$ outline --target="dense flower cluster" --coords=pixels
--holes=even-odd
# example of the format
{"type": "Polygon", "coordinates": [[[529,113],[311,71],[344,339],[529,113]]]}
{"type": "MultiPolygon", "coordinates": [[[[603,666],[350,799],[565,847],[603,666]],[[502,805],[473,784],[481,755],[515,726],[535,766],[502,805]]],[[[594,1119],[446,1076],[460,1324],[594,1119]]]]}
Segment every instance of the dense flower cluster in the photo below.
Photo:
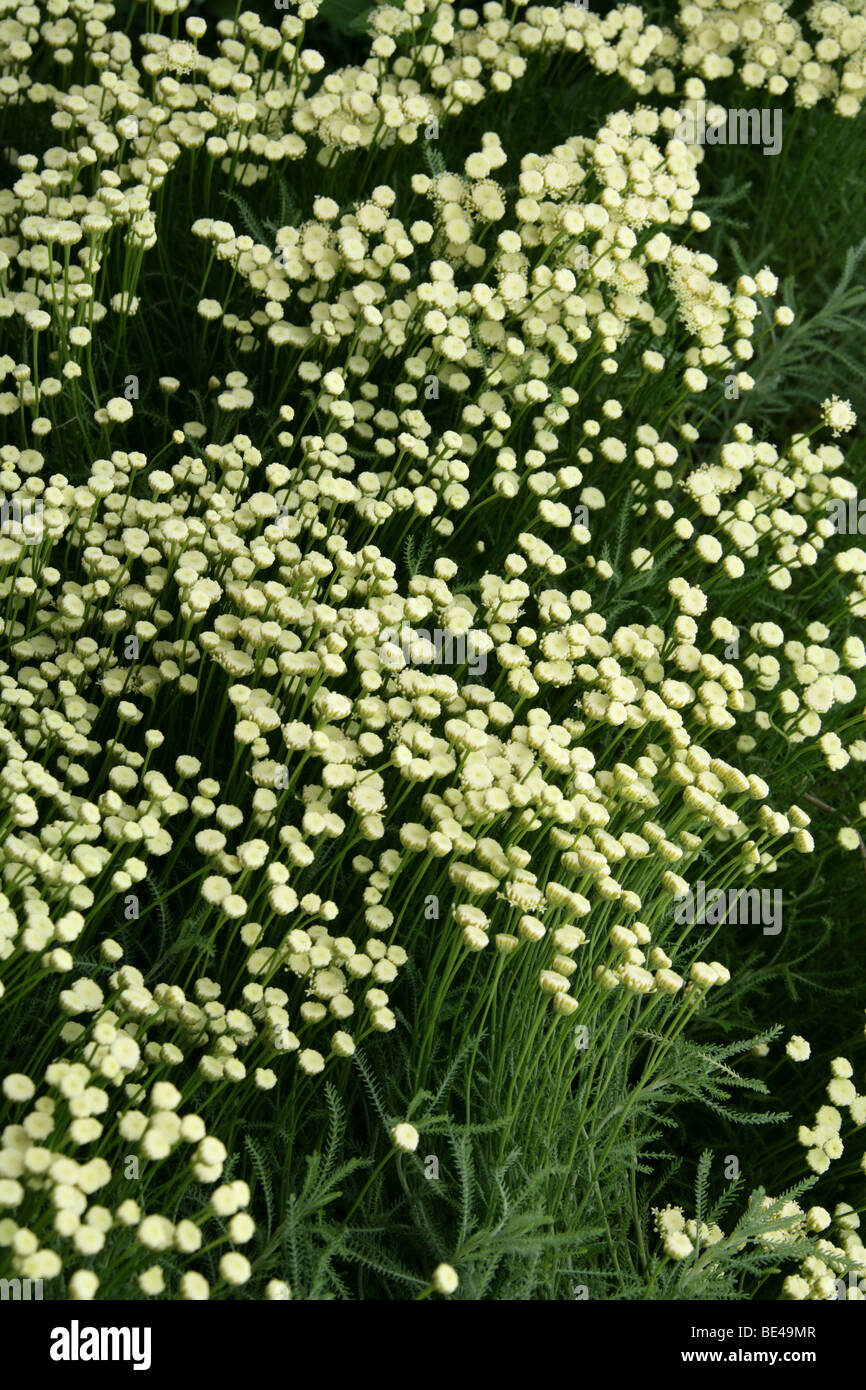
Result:
{"type": "Polygon", "coordinates": [[[750,0],[685,0],[680,4],[679,27],[683,37],[679,56],[683,64],[710,81],[736,73],[747,88],[764,88],[770,96],[779,97],[792,89],[796,104],[809,109],[821,100],[832,100],[837,114],[852,119],[859,111],[866,93],[866,12],[862,0],[825,3],[819,0],[806,10],[806,28],[790,14],[790,1],[757,4],[750,0]]]}
{"type": "MultiPolygon", "coordinates": [[[[678,138],[677,68],[689,99],[726,74],[808,107],[824,97],[853,117],[866,87],[866,18],[859,0],[810,7],[810,39],[782,5],[683,3],[675,34],[624,4],[602,19],[579,5],[462,11],[427,0],[374,9],[368,61],[323,76],[324,58],[303,38],[314,4],[269,26],[250,11],[207,32],[178,0],[154,0],[161,27],[135,44],[98,0],[3,5],[0,102],[48,123],[40,153],[14,149],[15,180],[0,197],[2,496],[0,718],[2,1008],[13,1018],[57,975],[60,1024],[2,1091],[12,1111],[0,1149],[0,1238],[16,1275],[65,1280],[72,1298],[96,1297],[103,1250],[121,1250],[144,1295],[203,1299],[254,1279],[249,1174],[224,1182],[225,1134],[250,1107],[339,1075],[364,1039],[398,1029],[400,976],[432,931],[433,1006],[420,1055],[427,1062],[445,992],[472,974],[483,1016],[496,998],[552,1068],[575,1056],[571,1029],[597,1034],[629,1010],[655,1038],[674,1040],[731,974],[680,930],[671,913],[710,855],[719,884],[772,880],[784,856],[813,852],[810,812],[777,797],[749,760],[768,730],[833,772],[862,761],[866,649],[849,624],[866,616],[866,551],[834,532],[826,504],[856,496],[840,439],[856,422],[847,401],[826,400],[819,430],[773,441],[743,419],[717,450],[701,434],[708,398],[750,392],[764,346],[794,321],[768,266],[727,283],[702,241],[711,221],[698,207],[702,150],[678,138]],[[450,168],[443,153],[404,183],[389,181],[388,158],[522,80],[541,50],[583,57],[596,74],[624,77],[637,103],[544,152],[514,153],[493,130],[450,168]],[[146,404],[123,370],[125,345],[149,308],[143,282],[149,257],[172,273],[161,228],[171,199],[199,260],[190,354],[208,367],[200,380],[161,375],[146,404]],[[228,199],[187,207],[193,178],[236,194],[262,188],[288,163],[322,175],[368,150],[375,159],[364,197],[342,204],[323,192],[259,241],[228,199]],[[843,609],[801,630],[747,617],[756,586],[782,594],[828,573],[843,586],[843,609]],[[181,1219],[103,1194],[129,1163],[164,1167],[165,1207],[192,1181],[211,1195],[181,1219]],[[130,945],[163,914],[161,893],[182,880],[191,895],[196,947],[162,948],[149,974],[130,945]],[[663,621],[609,617],[612,581],[636,596],[659,567],[663,621]],[[624,554],[610,549],[621,515],[639,523],[624,554]],[[202,1244],[219,1249],[217,1284],[198,1267],[202,1244]],[[164,433],[158,452],[138,447],[155,420],[164,433]]],[[[861,1127],[866,1119],[848,1061],[836,1059],[826,1105],[800,1136],[815,1174],[841,1153],[841,1108],[861,1127]]],[[[866,1267],[854,1225],[836,1208],[834,1230],[784,1286],[791,1297],[824,1297],[838,1252],[866,1267]]],[[[670,1208],[656,1219],[667,1257],[681,1262],[724,1236],[670,1208]]],[[[827,1229],[827,1213],[786,1204],[779,1238],[827,1229]]],[[[416,1151],[419,1130],[402,1119],[390,1128],[395,1161],[416,1151]]],[[[453,1295],[459,1271],[440,1262],[432,1289],[453,1295]]],[[[288,1282],[270,1279],[258,1296],[290,1298],[288,1282]]]]}

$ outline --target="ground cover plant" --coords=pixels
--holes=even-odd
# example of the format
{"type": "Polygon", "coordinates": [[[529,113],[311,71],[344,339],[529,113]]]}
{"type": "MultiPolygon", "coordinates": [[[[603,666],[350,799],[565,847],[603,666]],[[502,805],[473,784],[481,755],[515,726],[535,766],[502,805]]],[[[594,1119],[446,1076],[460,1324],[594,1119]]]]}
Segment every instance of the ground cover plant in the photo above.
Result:
{"type": "Polygon", "coordinates": [[[655,3],[609,6],[274,4],[0,0],[0,1077],[0,1272],[55,1299],[860,1299],[866,1294],[864,973],[866,580],[863,408],[866,3],[655,3]]]}

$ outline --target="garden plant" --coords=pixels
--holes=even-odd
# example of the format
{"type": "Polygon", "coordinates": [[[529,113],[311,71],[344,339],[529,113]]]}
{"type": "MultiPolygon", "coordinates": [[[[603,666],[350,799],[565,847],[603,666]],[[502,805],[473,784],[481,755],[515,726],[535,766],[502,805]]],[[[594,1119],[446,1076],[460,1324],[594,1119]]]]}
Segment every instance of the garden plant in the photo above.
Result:
{"type": "Polygon", "coordinates": [[[866,460],[862,432],[866,314],[866,0],[647,0],[641,5],[247,0],[0,0],[0,1274],[55,1300],[857,1300],[866,1296],[866,911],[866,460]]]}

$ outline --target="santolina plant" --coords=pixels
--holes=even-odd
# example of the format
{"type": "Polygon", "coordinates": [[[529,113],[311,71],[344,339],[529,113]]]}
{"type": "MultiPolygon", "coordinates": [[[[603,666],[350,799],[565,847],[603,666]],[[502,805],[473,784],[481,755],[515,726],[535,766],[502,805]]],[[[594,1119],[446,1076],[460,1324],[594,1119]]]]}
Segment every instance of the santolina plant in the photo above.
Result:
{"type": "MultiPolygon", "coordinates": [[[[804,273],[780,225],[778,266],[743,231],[751,195],[724,182],[732,169],[757,172],[767,228],[779,195],[803,197],[862,124],[866,47],[863,4],[713,4],[458,8],[432,0],[378,6],[344,33],[313,0],[252,10],[171,0],[0,0],[0,319],[0,807],[3,1125],[0,1152],[0,1262],[8,1287],[33,1281],[46,1299],[863,1298],[866,1252],[857,1230],[864,1205],[862,923],[866,556],[847,517],[862,471],[856,375],[860,247],[842,258],[835,288],[804,273]]],[[[859,187],[856,157],[834,164],[837,188],[859,187]]],[[[815,197],[803,213],[812,234],[831,204],[815,197]]]]}

